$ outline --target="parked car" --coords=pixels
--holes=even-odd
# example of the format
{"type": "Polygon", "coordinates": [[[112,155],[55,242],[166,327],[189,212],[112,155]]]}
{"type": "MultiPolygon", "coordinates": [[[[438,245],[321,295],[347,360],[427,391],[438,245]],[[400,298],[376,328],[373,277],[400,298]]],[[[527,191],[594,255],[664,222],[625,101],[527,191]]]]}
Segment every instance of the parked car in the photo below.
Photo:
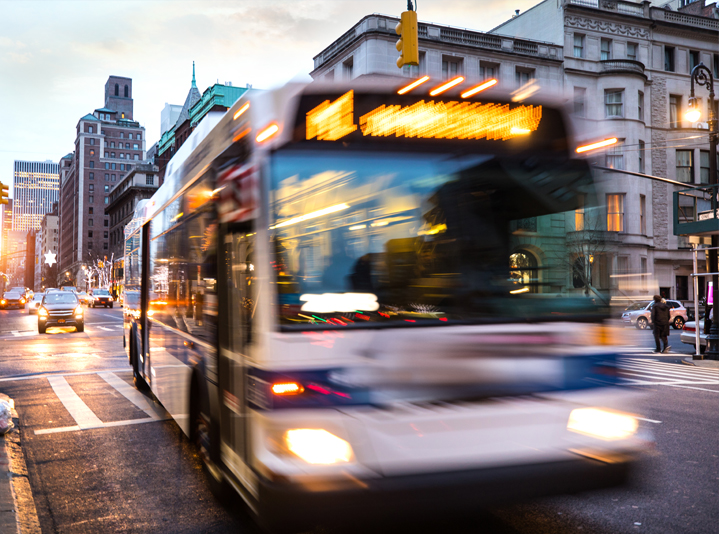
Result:
{"type": "Polygon", "coordinates": [[[108,290],[106,289],[94,289],[89,292],[92,298],[91,302],[91,306],[94,308],[98,306],[110,307],[111,309],[113,306],[113,299],[108,290]]]}
{"type": "MultiPolygon", "coordinates": [[[[696,334],[696,321],[687,321],[680,335],[681,342],[690,345],[695,346],[696,334]]],[[[700,319],[699,323],[700,337],[700,353],[704,353],[707,343],[707,334],[704,333],[704,320],[700,319]]]]}
{"type": "Polygon", "coordinates": [[[41,305],[38,309],[38,332],[45,335],[47,327],[52,326],[75,326],[78,332],[84,332],[84,316],[83,309],[75,293],[70,291],[58,291],[47,293],[44,298],[41,305]]]}
{"type": "MultiPolygon", "coordinates": [[[[622,314],[622,319],[625,324],[634,326],[639,329],[646,329],[650,327],[651,323],[651,310],[655,301],[641,301],[628,306],[622,314]]],[[[675,329],[682,329],[687,321],[687,310],[679,301],[671,300],[665,301],[670,307],[670,324],[675,329]]]]}
{"type": "Polygon", "coordinates": [[[21,294],[26,301],[28,301],[32,298],[33,294],[33,291],[27,288],[23,287],[15,287],[10,289],[9,291],[13,292],[17,292],[21,294]]]}
{"type": "Polygon", "coordinates": [[[91,298],[86,291],[81,291],[77,293],[78,298],[82,304],[89,306],[91,301],[91,298]]]}
{"type": "Polygon", "coordinates": [[[33,298],[29,301],[28,306],[28,313],[29,315],[37,313],[38,309],[42,303],[43,298],[45,295],[45,293],[39,292],[38,293],[34,293],[33,298]]]}
{"type": "Polygon", "coordinates": [[[24,308],[26,301],[24,294],[15,290],[11,290],[5,292],[0,300],[0,308],[6,309],[13,308],[24,308]]]}

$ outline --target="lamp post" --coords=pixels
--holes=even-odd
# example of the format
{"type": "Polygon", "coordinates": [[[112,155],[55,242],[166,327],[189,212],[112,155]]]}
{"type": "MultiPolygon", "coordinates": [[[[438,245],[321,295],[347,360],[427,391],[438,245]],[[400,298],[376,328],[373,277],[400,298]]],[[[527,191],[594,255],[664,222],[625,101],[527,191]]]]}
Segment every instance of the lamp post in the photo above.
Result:
{"type": "MultiPolygon", "coordinates": [[[[717,139],[719,135],[719,128],[715,106],[714,78],[710,69],[701,62],[692,69],[691,76],[691,87],[689,103],[690,108],[684,117],[691,122],[697,122],[701,116],[701,111],[698,107],[694,89],[695,83],[700,86],[704,86],[709,90],[708,111],[709,115],[708,119],[710,148],[709,155],[709,186],[716,186],[718,182],[717,171],[717,139]]],[[[715,274],[719,271],[717,252],[719,244],[719,236],[712,234],[712,245],[709,251],[709,270],[712,274],[713,300],[713,307],[719,306],[719,275],[715,274]]],[[[711,328],[707,338],[707,348],[706,355],[707,359],[719,360],[719,314],[715,313],[711,328]]],[[[712,190],[713,198],[719,193],[719,187],[712,190]]],[[[712,209],[716,211],[716,202],[712,201],[712,209]]]]}

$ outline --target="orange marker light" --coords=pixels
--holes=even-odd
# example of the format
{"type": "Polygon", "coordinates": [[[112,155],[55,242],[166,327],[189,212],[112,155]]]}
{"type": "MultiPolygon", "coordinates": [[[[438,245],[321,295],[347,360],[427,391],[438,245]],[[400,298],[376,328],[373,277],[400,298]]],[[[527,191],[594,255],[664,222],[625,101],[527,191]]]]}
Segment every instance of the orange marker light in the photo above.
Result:
{"type": "Polygon", "coordinates": [[[612,138],[587,145],[581,146],[576,149],[576,153],[581,153],[612,145],[618,142],[618,138],[612,138]]]}
{"type": "Polygon", "coordinates": [[[430,91],[430,96],[435,96],[444,92],[449,89],[458,85],[464,81],[464,76],[459,76],[439,86],[430,91]]]}
{"type": "Polygon", "coordinates": [[[279,126],[275,123],[268,126],[263,130],[256,136],[256,140],[258,143],[262,143],[276,134],[279,130],[279,126]]]}
{"type": "Polygon", "coordinates": [[[462,98],[467,98],[476,94],[497,84],[499,82],[495,79],[491,79],[460,94],[462,98]]]}
{"type": "Polygon", "coordinates": [[[239,118],[242,114],[248,110],[250,106],[250,102],[247,102],[235,113],[233,119],[235,120],[239,118]]]}
{"type": "Polygon", "coordinates": [[[402,95],[414,89],[420,85],[428,81],[430,77],[426,75],[418,79],[406,86],[398,90],[398,94],[402,95]]]}
{"type": "Polygon", "coordinates": [[[300,384],[295,382],[289,382],[285,383],[279,383],[273,384],[271,388],[273,393],[277,395],[295,395],[300,394],[304,391],[304,387],[300,384]]]}

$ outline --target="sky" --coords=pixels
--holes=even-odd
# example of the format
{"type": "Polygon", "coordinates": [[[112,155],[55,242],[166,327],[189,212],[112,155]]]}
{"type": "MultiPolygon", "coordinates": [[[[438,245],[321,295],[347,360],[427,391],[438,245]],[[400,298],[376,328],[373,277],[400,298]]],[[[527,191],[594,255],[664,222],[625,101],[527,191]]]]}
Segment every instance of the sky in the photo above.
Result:
{"type": "MultiPolygon", "coordinates": [[[[293,79],[310,81],[309,73],[313,68],[313,58],[367,14],[380,13],[397,16],[406,9],[406,0],[200,0],[94,0],[74,1],[52,0],[0,0],[0,183],[12,184],[13,160],[56,161],[73,150],[76,124],[81,117],[104,105],[104,85],[110,74],[133,78],[134,118],[145,127],[148,149],[160,136],[160,113],[166,103],[183,104],[191,83],[193,60],[196,64],[197,85],[200,92],[217,82],[263,89],[279,86],[293,79]]],[[[417,7],[419,20],[486,32],[512,16],[516,8],[525,11],[540,0],[422,0],[417,7]]]]}

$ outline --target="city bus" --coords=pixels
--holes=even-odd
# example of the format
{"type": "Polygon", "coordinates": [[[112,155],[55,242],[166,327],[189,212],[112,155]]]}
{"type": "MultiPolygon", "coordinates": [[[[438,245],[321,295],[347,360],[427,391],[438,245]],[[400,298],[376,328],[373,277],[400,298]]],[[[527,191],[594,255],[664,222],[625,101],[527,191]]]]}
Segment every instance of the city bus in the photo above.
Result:
{"type": "Polygon", "coordinates": [[[125,344],[137,386],[158,399],[199,451],[214,492],[236,491],[261,523],[272,528],[301,528],[324,521],[453,509],[624,484],[650,440],[633,411],[634,394],[620,385],[608,309],[602,298],[573,285],[571,239],[581,234],[592,210],[602,210],[588,164],[576,158],[569,124],[560,105],[514,100],[497,89],[470,96],[460,88],[433,95],[421,88],[293,84],[274,91],[245,93],[226,113],[209,113],[169,162],[163,184],[149,201],[139,205],[125,238],[125,344]]]}

